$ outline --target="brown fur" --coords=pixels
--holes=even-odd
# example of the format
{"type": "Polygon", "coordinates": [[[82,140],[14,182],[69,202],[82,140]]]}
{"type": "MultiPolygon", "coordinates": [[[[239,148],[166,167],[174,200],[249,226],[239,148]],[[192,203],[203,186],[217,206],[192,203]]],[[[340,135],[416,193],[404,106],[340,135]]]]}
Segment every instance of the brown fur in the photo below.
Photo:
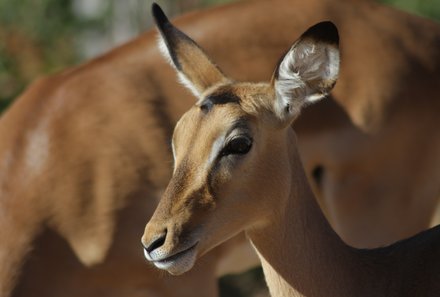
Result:
{"type": "MultiPolygon", "coordinates": [[[[161,57],[156,47],[156,32],[149,32],[132,42],[83,65],[35,82],[0,119],[0,159],[5,160],[11,151],[13,162],[1,166],[0,258],[0,296],[14,287],[11,277],[17,275],[27,253],[34,247],[32,256],[24,269],[14,296],[40,295],[94,296],[97,290],[102,295],[126,296],[136,287],[143,291],[169,283],[140,261],[139,228],[151,214],[157,200],[156,192],[165,186],[170,175],[171,159],[169,141],[174,123],[194,101],[193,96],[175,83],[175,74],[161,57]],[[28,170],[24,167],[23,154],[27,135],[46,118],[50,118],[51,148],[50,167],[30,180],[26,187],[22,181],[28,170]],[[70,250],[81,253],[81,242],[95,243],[95,264],[100,257],[104,262],[91,268],[84,267],[70,250]]],[[[234,4],[182,17],[176,24],[194,36],[227,73],[236,79],[267,80],[274,64],[295,37],[317,20],[330,19],[338,25],[342,38],[343,61],[342,72],[332,98],[308,108],[295,124],[298,133],[301,156],[309,176],[319,165],[324,168],[320,185],[313,187],[330,220],[345,240],[358,246],[377,246],[411,235],[429,226],[439,198],[440,138],[437,131],[439,106],[436,89],[440,76],[439,38],[440,30],[436,23],[367,1],[270,1],[260,0],[234,4]],[[375,130],[373,134],[361,132],[375,130]]]]}
{"type": "MultiPolygon", "coordinates": [[[[388,247],[369,250],[359,250],[346,245],[330,227],[316,201],[301,163],[295,135],[289,125],[294,117],[281,118],[287,124],[278,125],[280,119],[275,106],[280,99],[277,84],[267,84],[231,83],[228,88],[222,85],[222,90],[239,95],[240,103],[230,103],[214,106],[209,114],[205,114],[197,104],[184,114],[175,128],[173,142],[175,149],[175,171],[157,209],[145,229],[142,241],[146,247],[157,234],[157,230],[167,228],[166,236],[162,243],[149,250],[151,261],[155,263],[172,258],[175,264],[164,269],[172,273],[179,274],[188,270],[194,262],[208,251],[231,236],[244,230],[260,256],[271,295],[275,297],[300,296],[314,297],[391,296],[437,296],[440,289],[440,277],[438,264],[440,260],[440,226],[388,247]],[[236,135],[253,139],[253,145],[247,153],[226,155],[216,149],[218,140],[222,142],[221,147],[227,148],[236,135]],[[186,249],[188,241],[197,242],[192,248],[186,249]],[[213,151],[219,157],[212,161],[213,151]],[[194,253],[196,257],[184,261],[194,253]],[[241,120],[240,128],[234,125],[241,120]]],[[[292,93],[288,101],[299,101],[303,100],[292,93]]],[[[318,83],[314,91],[321,91],[318,83]]],[[[206,63],[205,68],[215,67],[206,63]]],[[[305,41],[300,39],[295,46],[305,41]]],[[[327,50],[334,46],[328,45],[327,50]]]]}

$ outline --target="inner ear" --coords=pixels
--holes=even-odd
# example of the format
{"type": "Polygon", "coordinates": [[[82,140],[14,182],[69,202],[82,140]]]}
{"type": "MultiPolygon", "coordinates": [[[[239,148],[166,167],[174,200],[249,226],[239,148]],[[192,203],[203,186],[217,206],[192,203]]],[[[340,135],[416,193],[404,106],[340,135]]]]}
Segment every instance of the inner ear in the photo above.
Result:
{"type": "Polygon", "coordinates": [[[336,27],[330,22],[322,22],[312,27],[303,34],[293,45],[281,60],[274,73],[273,80],[276,95],[275,110],[276,114],[282,118],[287,116],[291,117],[299,112],[303,106],[309,103],[314,102],[326,96],[332,89],[337,79],[339,72],[339,52],[338,45],[339,39],[336,27]]]}
{"type": "Polygon", "coordinates": [[[296,74],[296,79],[300,80],[301,84],[307,88],[304,91],[305,100],[312,102],[326,96],[335,83],[339,72],[339,52],[338,48],[331,44],[315,40],[311,38],[307,38],[301,40],[287,53],[280,66],[280,70],[279,79],[288,79],[292,74],[296,74]]]}

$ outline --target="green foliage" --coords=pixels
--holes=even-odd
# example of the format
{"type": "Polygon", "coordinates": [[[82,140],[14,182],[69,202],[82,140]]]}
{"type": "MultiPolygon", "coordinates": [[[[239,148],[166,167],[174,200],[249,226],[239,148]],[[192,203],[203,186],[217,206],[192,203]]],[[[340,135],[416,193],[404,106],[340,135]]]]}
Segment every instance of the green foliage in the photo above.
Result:
{"type": "Polygon", "coordinates": [[[383,3],[391,5],[410,12],[415,13],[419,15],[424,16],[440,21],[440,0],[382,0],[383,3]]]}
{"type": "Polygon", "coordinates": [[[0,98],[2,105],[16,96],[30,80],[34,79],[39,73],[52,71],[61,64],[67,64],[75,62],[75,54],[69,45],[71,41],[71,36],[74,31],[76,24],[70,12],[70,0],[0,0],[0,98]]]}
{"type": "Polygon", "coordinates": [[[79,62],[80,58],[75,48],[74,38],[77,33],[89,27],[104,27],[105,23],[101,20],[84,21],[79,19],[73,14],[72,5],[73,0],[0,0],[0,111],[8,105],[13,99],[17,97],[28,84],[38,76],[56,71],[79,62]]]}
{"type": "Polygon", "coordinates": [[[267,294],[263,294],[268,290],[265,284],[264,274],[263,273],[262,268],[254,268],[247,272],[239,275],[228,275],[223,277],[219,280],[219,284],[220,296],[229,297],[252,296],[263,295],[265,296],[267,294]]]}
{"type": "Polygon", "coordinates": [[[208,6],[212,6],[226,3],[232,2],[235,0],[202,0],[200,1],[201,6],[205,6],[204,7],[208,6]]]}

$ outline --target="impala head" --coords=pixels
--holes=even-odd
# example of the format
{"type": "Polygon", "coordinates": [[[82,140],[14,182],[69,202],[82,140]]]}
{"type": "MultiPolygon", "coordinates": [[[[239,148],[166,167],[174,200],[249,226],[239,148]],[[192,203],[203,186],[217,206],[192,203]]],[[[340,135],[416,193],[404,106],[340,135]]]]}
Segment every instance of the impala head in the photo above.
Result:
{"type": "Polygon", "coordinates": [[[196,104],[182,116],[175,128],[173,138],[174,170],[173,175],[152,218],[146,227],[142,240],[145,257],[159,268],[164,269],[173,274],[182,274],[193,266],[196,259],[217,245],[245,229],[266,223],[268,217],[276,213],[276,205],[281,203],[273,199],[285,196],[289,167],[289,152],[287,142],[292,139],[290,125],[304,105],[324,97],[334,87],[339,69],[338,32],[331,22],[320,23],[307,30],[293,45],[276,67],[271,83],[240,83],[227,78],[196,43],[172,25],[157,5],[153,5],[153,13],[163,41],[165,54],[169,56],[181,79],[198,97],[196,104]]]}

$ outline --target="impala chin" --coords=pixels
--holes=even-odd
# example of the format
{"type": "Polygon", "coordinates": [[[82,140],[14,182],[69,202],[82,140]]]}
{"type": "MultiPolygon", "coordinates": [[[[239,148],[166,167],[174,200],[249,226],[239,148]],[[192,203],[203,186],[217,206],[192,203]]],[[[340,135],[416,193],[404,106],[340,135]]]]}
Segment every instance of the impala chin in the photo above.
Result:
{"type": "Polygon", "coordinates": [[[150,253],[144,250],[144,255],[146,259],[160,269],[165,270],[171,274],[175,275],[179,275],[184,273],[190,270],[194,265],[197,258],[197,248],[198,242],[188,245],[171,252],[167,252],[157,249],[150,253]]]}

